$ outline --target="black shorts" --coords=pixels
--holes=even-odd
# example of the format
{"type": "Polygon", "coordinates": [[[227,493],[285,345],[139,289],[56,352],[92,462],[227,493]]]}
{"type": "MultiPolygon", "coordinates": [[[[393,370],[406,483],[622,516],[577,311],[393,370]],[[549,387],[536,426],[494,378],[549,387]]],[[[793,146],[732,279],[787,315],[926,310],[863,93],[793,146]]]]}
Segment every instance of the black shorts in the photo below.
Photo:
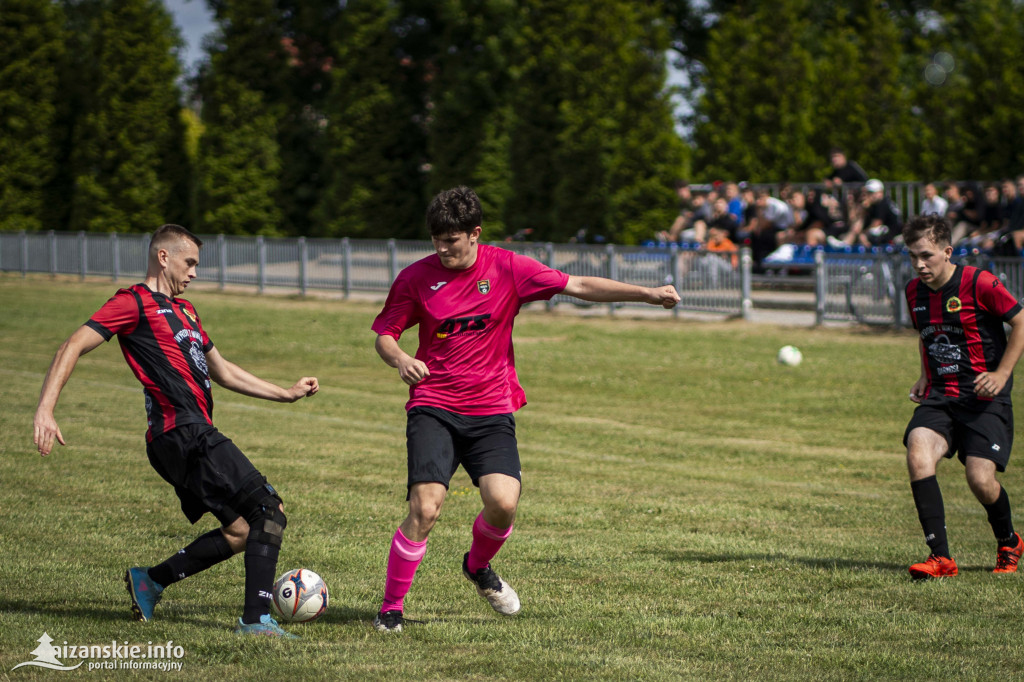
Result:
{"type": "Polygon", "coordinates": [[[181,504],[182,511],[191,523],[195,523],[207,512],[211,512],[225,527],[241,516],[227,505],[245,482],[262,476],[234,443],[215,428],[205,424],[188,424],[176,428],[153,439],[147,446],[147,454],[151,464],[161,477],[173,486],[181,504]]]}
{"type": "Polygon", "coordinates": [[[459,465],[463,466],[475,486],[479,486],[479,480],[483,475],[499,473],[521,480],[521,468],[515,432],[515,421],[512,413],[489,416],[468,416],[433,407],[415,407],[409,410],[407,426],[408,486],[424,482],[440,482],[447,488],[459,465]]]}
{"type": "Polygon", "coordinates": [[[917,407],[906,429],[903,440],[906,446],[911,430],[923,426],[945,437],[949,449],[945,456],[950,458],[956,453],[960,462],[964,463],[968,455],[993,461],[1000,472],[1005,471],[1010,455],[1013,439],[1013,414],[1011,405],[998,403],[992,405],[985,411],[975,411],[952,405],[941,406],[923,405],[917,407]]]}

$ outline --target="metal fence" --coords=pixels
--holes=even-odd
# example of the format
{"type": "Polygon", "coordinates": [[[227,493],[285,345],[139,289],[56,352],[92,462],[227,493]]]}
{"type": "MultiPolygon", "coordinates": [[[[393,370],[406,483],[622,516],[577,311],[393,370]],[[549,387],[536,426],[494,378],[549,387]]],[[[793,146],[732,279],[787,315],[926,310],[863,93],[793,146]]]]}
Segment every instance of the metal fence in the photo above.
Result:
{"type": "MultiPolygon", "coordinates": [[[[204,243],[198,274],[201,279],[227,285],[251,286],[262,292],[272,287],[297,289],[304,294],[312,290],[335,291],[347,296],[354,292],[387,292],[400,270],[434,251],[429,241],[276,238],[211,235],[200,235],[204,243]]],[[[683,300],[674,312],[695,311],[734,316],[747,316],[751,309],[751,259],[749,251],[713,253],[676,247],[636,247],[533,243],[497,244],[573,275],[596,275],[645,286],[675,284],[683,300]]],[[[145,277],[149,234],[62,233],[52,232],[38,233],[0,233],[0,271],[109,277],[113,280],[145,277]]],[[[561,294],[547,304],[549,310],[557,305],[596,306],[561,294]]],[[[638,303],[602,304],[611,314],[620,309],[646,305],[638,303]]]]}
{"type": "MultiPolygon", "coordinates": [[[[908,282],[915,276],[907,254],[897,250],[878,253],[827,253],[819,250],[815,255],[816,321],[849,321],[872,325],[907,326],[911,324],[906,306],[904,290],[908,282]]],[[[983,254],[960,252],[954,254],[954,261],[990,271],[997,275],[1009,291],[1019,300],[1024,299],[1024,261],[1020,258],[993,258],[983,254]]]]}
{"type": "MultiPolygon", "coordinates": [[[[354,292],[386,293],[400,270],[433,252],[430,242],[417,241],[284,238],[201,235],[204,243],[198,275],[223,287],[230,285],[252,286],[262,293],[269,288],[296,289],[304,294],[313,290],[338,292],[346,296],[354,292]]],[[[498,245],[573,275],[595,275],[645,286],[675,285],[682,299],[672,314],[692,311],[748,318],[753,307],[750,251],[716,253],[673,246],[649,247],[606,246],[540,243],[515,243],[498,245]]],[[[816,251],[809,283],[813,282],[815,321],[846,321],[872,325],[909,326],[903,291],[913,274],[907,255],[893,249],[877,252],[852,253],[816,251]]],[[[124,279],[141,279],[145,276],[149,234],[0,232],[0,271],[124,279]]],[[[1017,299],[1024,298],[1024,258],[994,258],[963,252],[954,255],[959,261],[995,272],[1017,299]]],[[[547,303],[548,310],[564,304],[613,312],[648,305],[637,303],[593,304],[560,294],[547,303]]]]}

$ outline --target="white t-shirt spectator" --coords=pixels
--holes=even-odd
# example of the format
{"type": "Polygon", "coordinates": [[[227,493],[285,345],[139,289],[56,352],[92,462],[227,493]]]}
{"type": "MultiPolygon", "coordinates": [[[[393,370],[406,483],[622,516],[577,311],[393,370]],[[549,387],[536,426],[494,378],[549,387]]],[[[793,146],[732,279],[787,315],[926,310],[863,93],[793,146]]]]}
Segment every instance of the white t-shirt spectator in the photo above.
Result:
{"type": "Polygon", "coordinates": [[[948,201],[941,196],[937,195],[930,199],[927,198],[922,201],[921,206],[920,214],[923,215],[935,214],[940,216],[944,216],[948,208],[948,201]]]}

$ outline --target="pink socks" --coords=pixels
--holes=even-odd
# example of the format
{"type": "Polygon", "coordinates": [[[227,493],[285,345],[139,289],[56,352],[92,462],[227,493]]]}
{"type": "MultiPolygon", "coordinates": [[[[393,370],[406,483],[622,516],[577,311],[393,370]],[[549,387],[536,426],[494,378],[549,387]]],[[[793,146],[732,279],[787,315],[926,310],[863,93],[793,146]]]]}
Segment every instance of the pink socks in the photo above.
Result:
{"type": "Polygon", "coordinates": [[[496,528],[484,521],[482,513],[476,517],[472,530],[472,542],[467,561],[467,568],[470,572],[475,574],[477,570],[486,567],[512,533],[513,526],[503,529],[496,528]]]}
{"type": "Polygon", "coordinates": [[[425,554],[427,541],[415,542],[408,540],[399,528],[394,534],[389,554],[383,604],[380,609],[381,613],[393,610],[403,611],[403,600],[409,590],[417,569],[425,554]]]}

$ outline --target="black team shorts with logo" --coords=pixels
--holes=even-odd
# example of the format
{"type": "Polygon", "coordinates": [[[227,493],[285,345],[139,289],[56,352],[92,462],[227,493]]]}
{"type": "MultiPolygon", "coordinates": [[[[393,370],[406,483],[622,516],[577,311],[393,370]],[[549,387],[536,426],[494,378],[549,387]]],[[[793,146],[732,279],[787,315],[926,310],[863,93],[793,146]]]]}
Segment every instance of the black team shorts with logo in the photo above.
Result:
{"type": "Polygon", "coordinates": [[[459,465],[463,466],[475,486],[479,486],[479,478],[485,475],[499,473],[521,480],[521,468],[515,432],[515,421],[512,413],[487,416],[471,416],[459,414],[435,407],[418,406],[409,409],[407,425],[408,485],[426,482],[440,482],[447,488],[459,465]]]}
{"type": "Polygon", "coordinates": [[[944,436],[949,447],[945,456],[951,458],[955,453],[963,464],[969,455],[993,461],[1000,472],[1005,471],[1010,455],[1013,439],[1013,418],[1012,405],[1003,403],[992,403],[983,411],[974,410],[953,404],[943,405],[921,405],[917,407],[906,429],[903,440],[905,446],[912,430],[919,427],[928,428],[944,436]]]}

